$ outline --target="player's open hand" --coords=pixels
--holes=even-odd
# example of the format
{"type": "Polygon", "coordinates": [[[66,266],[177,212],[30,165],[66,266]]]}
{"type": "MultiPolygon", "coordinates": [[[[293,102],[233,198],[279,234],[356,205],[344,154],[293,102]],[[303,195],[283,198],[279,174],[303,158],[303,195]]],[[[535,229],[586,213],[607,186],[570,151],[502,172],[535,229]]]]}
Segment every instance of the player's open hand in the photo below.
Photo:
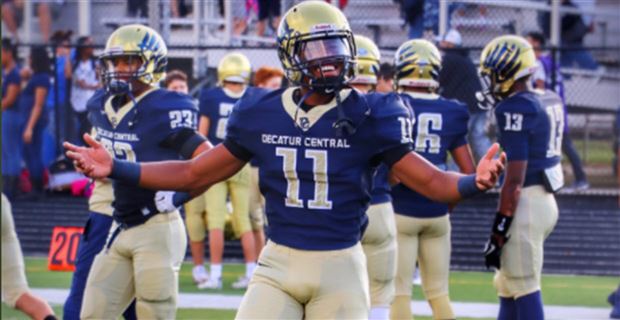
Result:
{"type": "Polygon", "coordinates": [[[83,147],[77,146],[68,142],[64,142],[63,146],[67,150],[66,155],[73,160],[76,167],[80,171],[92,178],[105,178],[111,173],[113,162],[111,155],[106,151],[104,147],[91,136],[88,134],[84,134],[84,141],[91,147],[83,147]]]}
{"type": "Polygon", "coordinates": [[[497,159],[494,158],[500,147],[498,143],[494,143],[488,150],[486,154],[480,160],[476,169],[476,185],[481,190],[487,190],[494,187],[497,182],[499,175],[503,172],[506,160],[506,155],[503,151],[497,159]]]}

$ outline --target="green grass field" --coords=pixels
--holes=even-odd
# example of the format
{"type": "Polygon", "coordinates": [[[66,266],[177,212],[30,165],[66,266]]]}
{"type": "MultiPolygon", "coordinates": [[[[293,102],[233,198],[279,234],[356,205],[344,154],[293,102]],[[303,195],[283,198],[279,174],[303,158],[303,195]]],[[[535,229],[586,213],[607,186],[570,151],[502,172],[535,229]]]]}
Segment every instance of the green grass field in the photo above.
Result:
{"type": "MultiPolygon", "coordinates": [[[[595,307],[607,307],[606,299],[608,294],[618,286],[618,278],[608,277],[574,276],[544,275],[542,285],[544,303],[548,305],[582,306],[595,307]]],[[[497,301],[494,289],[492,285],[492,273],[468,272],[451,272],[450,293],[452,301],[465,302],[486,302],[493,303],[497,301]]],[[[43,258],[26,258],[26,265],[27,277],[32,288],[68,288],[71,280],[71,272],[52,272],[47,270],[47,261],[43,258]]],[[[211,290],[198,290],[192,282],[191,273],[191,263],[185,263],[181,269],[180,278],[180,291],[188,293],[193,292],[199,292],[242,295],[243,291],[230,289],[230,285],[243,273],[244,267],[238,264],[228,264],[223,267],[224,287],[223,291],[211,290]]],[[[235,311],[206,309],[179,309],[177,319],[232,319],[235,311]]],[[[24,316],[2,304],[2,319],[24,319],[24,316]]],[[[424,300],[420,287],[414,287],[414,300],[424,300]]],[[[55,311],[60,315],[62,307],[56,306],[55,311]]],[[[416,319],[431,319],[423,317],[416,317],[416,319]]]]}

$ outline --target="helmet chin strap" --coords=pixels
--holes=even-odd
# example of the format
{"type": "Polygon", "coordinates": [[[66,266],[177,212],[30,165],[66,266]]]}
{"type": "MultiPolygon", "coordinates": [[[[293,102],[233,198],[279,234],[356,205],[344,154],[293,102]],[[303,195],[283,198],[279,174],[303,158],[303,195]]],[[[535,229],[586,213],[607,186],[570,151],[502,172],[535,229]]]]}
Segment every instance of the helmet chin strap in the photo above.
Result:
{"type": "Polygon", "coordinates": [[[121,95],[126,94],[130,95],[132,91],[132,87],[131,82],[122,80],[115,79],[111,79],[108,83],[106,87],[107,90],[110,94],[115,95],[121,95]]]}
{"type": "Polygon", "coordinates": [[[332,124],[333,128],[337,130],[337,136],[341,137],[354,135],[357,129],[354,123],[351,119],[347,117],[344,111],[344,106],[343,108],[340,93],[342,87],[335,89],[335,95],[338,111],[338,119],[332,124]]]}

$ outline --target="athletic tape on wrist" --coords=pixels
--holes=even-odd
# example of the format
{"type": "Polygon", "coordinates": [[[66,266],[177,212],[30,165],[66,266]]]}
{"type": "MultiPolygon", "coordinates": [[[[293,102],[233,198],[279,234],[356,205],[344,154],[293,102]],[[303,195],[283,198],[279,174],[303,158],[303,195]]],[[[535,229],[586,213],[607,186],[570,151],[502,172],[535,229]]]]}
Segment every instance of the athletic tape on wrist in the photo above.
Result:
{"type": "Polygon", "coordinates": [[[112,171],[110,175],[110,179],[121,180],[131,183],[135,185],[139,185],[141,169],[138,163],[114,159],[113,164],[112,171]]]}
{"type": "Polygon", "coordinates": [[[468,176],[461,177],[458,181],[458,190],[462,198],[467,198],[485,192],[479,189],[476,184],[476,175],[466,175],[468,176]]]}

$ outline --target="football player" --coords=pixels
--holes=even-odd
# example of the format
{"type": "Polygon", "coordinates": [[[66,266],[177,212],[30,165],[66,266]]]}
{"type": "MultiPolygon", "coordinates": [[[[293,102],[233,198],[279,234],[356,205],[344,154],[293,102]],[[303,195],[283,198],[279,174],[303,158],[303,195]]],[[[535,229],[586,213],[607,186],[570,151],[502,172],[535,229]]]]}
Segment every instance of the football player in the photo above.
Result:
{"type": "MultiPolygon", "coordinates": [[[[110,36],[101,57],[105,90],[97,91],[88,103],[89,117],[103,152],[110,156],[130,162],[141,161],[156,161],[189,158],[208,148],[205,138],[196,132],[197,108],[195,103],[189,96],[157,88],[157,84],[164,76],[167,63],[167,47],[157,32],[143,25],[126,25],[115,30],[110,36]]],[[[95,258],[87,281],[80,318],[85,319],[117,318],[135,296],[137,318],[170,319],[175,317],[178,285],[178,273],[183,260],[187,243],[185,229],[178,210],[168,211],[158,210],[154,192],[122,181],[114,181],[113,223],[104,248],[95,258]]]]}
{"type": "MultiPolygon", "coordinates": [[[[187,206],[188,227],[190,238],[193,256],[204,253],[205,224],[204,215],[200,214],[206,210],[206,221],[208,221],[210,254],[210,275],[207,281],[198,284],[199,289],[222,289],[222,260],[224,245],[224,229],[226,217],[228,213],[227,200],[230,195],[232,207],[232,225],[235,233],[240,239],[246,264],[246,274],[233,283],[231,287],[238,289],[246,288],[250,278],[256,266],[256,251],[249,215],[249,187],[251,174],[249,166],[225,181],[214,185],[202,196],[204,207],[195,210],[192,206],[187,206]]],[[[250,61],[243,54],[234,52],[224,56],[220,61],[217,68],[218,86],[208,89],[203,89],[199,99],[200,117],[199,132],[207,137],[210,142],[215,145],[219,144],[226,138],[226,127],[229,116],[235,103],[254,88],[248,88],[251,71],[250,61]]]]}
{"type": "MultiPolygon", "coordinates": [[[[449,274],[451,250],[449,208],[447,203],[433,201],[402,184],[392,187],[393,204],[396,215],[398,250],[396,282],[396,293],[390,314],[391,319],[412,319],[412,312],[410,306],[412,287],[411,276],[418,260],[424,294],[432,309],[434,319],[455,319],[449,297],[449,274]]],[[[413,138],[415,151],[437,167],[446,170],[446,161],[449,152],[463,173],[470,174],[475,172],[474,162],[466,139],[469,114],[466,105],[454,100],[449,100],[438,95],[439,83],[438,77],[441,66],[441,54],[433,44],[426,40],[409,40],[401,45],[396,51],[394,64],[396,68],[394,81],[398,91],[407,106],[411,106],[415,111],[413,138]]]]}
{"type": "Polygon", "coordinates": [[[91,147],[81,147],[66,143],[67,153],[87,175],[94,177],[111,177],[124,183],[157,189],[201,190],[226,179],[243,169],[251,158],[258,159],[261,189],[265,197],[269,240],[263,251],[237,314],[238,319],[261,318],[321,319],[328,318],[368,318],[369,306],[368,280],[364,255],[359,241],[367,223],[365,212],[369,199],[368,194],[371,168],[380,162],[385,163],[404,184],[437,201],[454,202],[492,187],[503,169],[503,156],[493,159],[500,146],[494,145],[478,166],[476,175],[467,176],[441,171],[411,151],[410,122],[407,110],[396,95],[362,95],[354,90],[342,88],[353,75],[355,46],[348,20],[340,10],[322,1],[305,1],[292,7],[283,18],[278,29],[278,53],[289,80],[296,86],[271,92],[258,99],[241,99],[230,114],[225,141],[192,161],[172,161],[143,164],[111,158],[91,136],[85,135],[91,147]]]}
{"type": "Polygon", "coordinates": [[[555,93],[548,91],[543,93],[532,91],[530,77],[536,70],[536,59],[532,47],[524,38],[517,36],[502,36],[494,39],[484,48],[480,60],[480,71],[484,90],[479,96],[488,105],[497,104],[494,111],[499,132],[499,141],[507,155],[507,169],[491,234],[484,251],[487,268],[492,267],[496,269],[494,281],[500,300],[499,319],[537,319],[544,319],[540,287],[540,280],[543,262],[543,244],[553,229],[558,218],[558,209],[554,194],[563,184],[561,164],[561,149],[564,120],[562,101],[555,93]]]}
{"type": "MultiPolygon", "coordinates": [[[[114,199],[112,183],[109,179],[97,179],[95,183],[93,191],[88,201],[89,209],[89,214],[78,248],[76,256],[75,271],[73,272],[71,285],[68,297],[63,307],[63,319],[67,320],[80,319],[80,315],[82,307],[83,298],[88,276],[96,255],[104,248],[109,231],[113,221],[113,208],[112,204],[114,199]]],[[[135,299],[123,313],[124,318],[128,320],[136,319],[135,299]]],[[[94,110],[88,110],[89,113],[96,112],[101,112],[100,106],[94,110]]],[[[97,133],[93,131],[95,137],[97,133]]],[[[96,106],[89,105],[91,108],[96,106]]]]}
{"type": "MultiPolygon", "coordinates": [[[[388,319],[390,305],[394,297],[394,279],[396,271],[396,230],[388,180],[388,167],[382,164],[378,166],[373,176],[370,205],[367,211],[368,219],[368,226],[361,241],[363,250],[365,254],[368,272],[371,306],[369,319],[388,319]]],[[[363,93],[375,92],[379,70],[380,54],[378,47],[369,38],[359,35],[354,36],[357,51],[356,58],[355,77],[348,83],[354,88],[363,93]]]]}
{"type": "Polygon", "coordinates": [[[33,319],[40,320],[55,320],[54,312],[50,306],[44,300],[30,292],[25,273],[25,266],[19,240],[15,231],[11,205],[7,197],[2,192],[1,199],[1,216],[2,214],[1,227],[2,246],[1,255],[2,259],[1,270],[2,294],[2,299],[9,307],[17,309],[21,311],[33,319]]]}

